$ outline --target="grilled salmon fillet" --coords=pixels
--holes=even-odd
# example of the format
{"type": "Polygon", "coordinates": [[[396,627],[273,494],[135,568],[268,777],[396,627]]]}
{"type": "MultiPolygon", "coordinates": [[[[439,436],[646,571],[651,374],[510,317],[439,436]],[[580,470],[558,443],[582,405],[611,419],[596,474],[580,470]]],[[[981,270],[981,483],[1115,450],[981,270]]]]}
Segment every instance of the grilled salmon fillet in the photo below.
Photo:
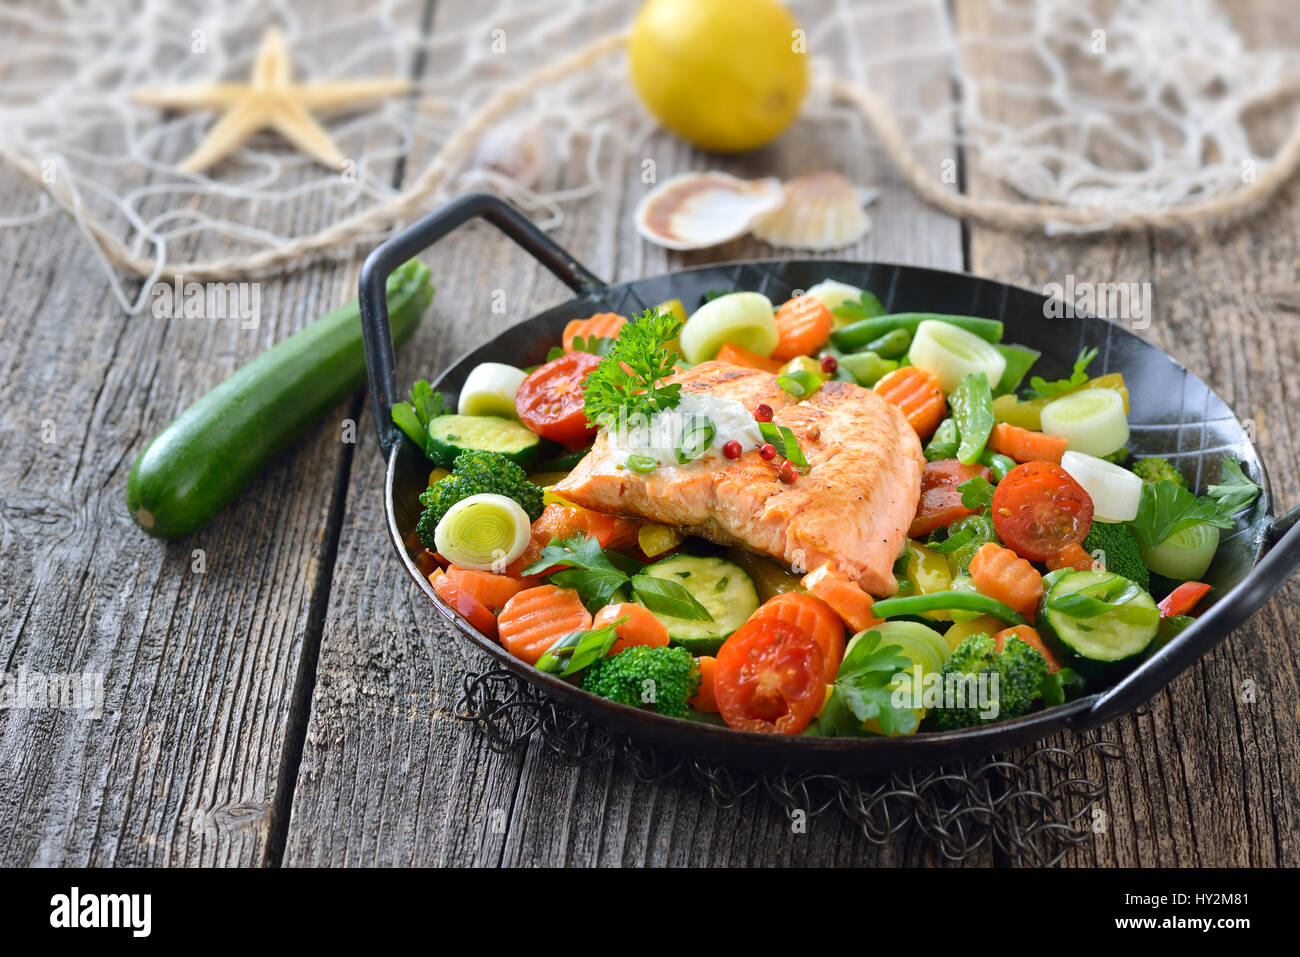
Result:
{"type": "Polygon", "coordinates": [[[924,459],[919,440],[902,413],[868,389],[833,380],[801,402],[777,386],[775,375],[711,360],[672,377],[684,390],[737,401],[752,411],[762,402],[774,409],[774,421],[793,430],[810,466],[791,486],[781,482],[773,465],[751,450],[732,461],[714,451],[685,467],[664,467],[645,475],[626,469],[601,432],[588,456],[555,488],[566,500],[597,511],[651,520],[721,544],[738,545],[789,564],[814,594],[820,594],[857,629],[871,624],[868,595],[858,602],[846,601],[844,592],[886,596],[897,590],[892,568],[905,543],[907,530],[917,510],[924,459]]]}

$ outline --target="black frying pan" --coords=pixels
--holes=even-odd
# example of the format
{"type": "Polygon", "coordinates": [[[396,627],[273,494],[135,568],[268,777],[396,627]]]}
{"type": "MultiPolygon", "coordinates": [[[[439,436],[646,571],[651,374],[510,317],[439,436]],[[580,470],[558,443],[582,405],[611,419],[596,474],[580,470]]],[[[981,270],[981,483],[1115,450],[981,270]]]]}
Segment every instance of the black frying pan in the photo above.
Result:
{"type": "Polygon", "coordinates": [[[1089,316],[1045,320],[1043,296],[1031,291],[962,274],[880,263],[789,259],[718,264],[612,285],[598,279],[512,207],[488,194],[471,194],[452,201],[378,247],[366,260],[360,277],[360,301],[371,393],[381,448],[387,457],[386,510],[390,538],[406,570],[441,615],[497,662],[592,720],[656,745],[722,762],[780,770],[839,772],[874,771],[941,763],[1020,747],[1064,728],[1082,730],[1101,725],[1137,707],[1224,638],[1272,595],[1300,563],[1300,508],[1274,519],[1267,474],[1241,424],[1219,396],[1163,351],[1115,323],[1089,316]],[[569,320],[605,310],[629,315],[674,297],[693,307],[708,289],[758,290],[777,302],[828,277],[875,291],[889,311],[922,311],[995,317],[1006,323],[1006,340],[1030,345],[1044,353],[1035,370],[1049,378],[1067,375],[1082,346],[1100,348],[1095,369],[1122,372],[1131,394],[1131,446],[1137,454],[1167,456],[1201,489],[1218,478],[1223,456],[1239,458],[1246,474],[1264,488],[1243,528],[1225,535],[1208,576],[1214,602],[1198,621],[1115,686],[1061,706],[1002,723],[960,731],[858,739],[779,736],[742,732],[700,721],[670,718],[609,702],[517,660],[441,603],[403,545],[420,517],[419,493],[426,487],[429,463],[390,419],[397,390],[385,295],[385,279],[396,267],[475,216],[489,220],[575,291],[572,299],[529,318],[462,357],[433,383],[436,390],[455,396],[472,368],[487,360],[525,366],[540,363],[569,320]]]}

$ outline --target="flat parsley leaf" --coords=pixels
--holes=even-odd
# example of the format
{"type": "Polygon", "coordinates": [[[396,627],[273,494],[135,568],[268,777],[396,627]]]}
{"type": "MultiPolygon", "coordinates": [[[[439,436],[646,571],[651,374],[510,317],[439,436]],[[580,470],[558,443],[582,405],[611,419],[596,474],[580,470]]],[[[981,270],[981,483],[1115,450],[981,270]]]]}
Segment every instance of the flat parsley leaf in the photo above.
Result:
{"type": "Polygon", "coordinates": [[[994,493],[994,486],[986,479],[981,476],[975,476],[958,485],[956,489],[960,492],[962,505],[966,508],[978,510],[991,507],[994,493]]]}
{"type": "Polygon", "coordinates": [[[857,300],[847,300],[836,307],[832,310],[834,315],[839,318],[853,321],[870,318],[875,318],[886,314],[886,310],[879,298],[872,293],[864,290],[857,300]]]}
{"type": "Polygon", "coordinates": [[[419,380],[412,385],[408,402],[400,402],[393,405],[391,413],[393,421],[428,455],[428,426],[431,420],[442,414],[444,402],[442,394],[434,391],[427,380],[419,380]]]}
{"type": "Polygon", "coordinates": [[[1253,503],[1261,491],[1260,487],[1247,478],[1236,459],[1224,458],[1222,464],[1221,484],[1209,485],[1206,497],[1213,501],[1224,515],[1231,516],[1253,503]]]}
{"type": "Polygon", "coordinates": [[[1143,484],[1137,516],[1127,524],[1143,549],[1150,550],[1168,539],[1171,535],[1197,524],[1208,524],[1223,529],[1232,528],[1233,520],[1224,514],[1216,502],[1208,497],[1198,498],[1172,481],[1165,480],[1143,484]]]}
{"type": "Polygon", "coordinates": [[[910,733],[916,729],[918,720],[914,710],[894,706],[891,683],[895,675],[911,667],[912,661],[900,654],[901,648],[896,645],[881,646],[882,638],[879,632],[872,631],[865,634],[853,644],[841,665],[819,725],[819,733],[825,736],[857,736],[868,734],[862,727],[863,722],[875,719],[883,734],[910,733]]]}
{"type": "Polygon", "coordinates": [[[1068,378],[1050,382],[1037,375],[1030,378],[1030,388],[1026,393],[1029,398],[1040,398],[1056,395],[1082,385],[1088,380],[1087,367],[1100,354],[1096,347],[1082,350],[1074,365],[1072,373],[1068,378]]]}

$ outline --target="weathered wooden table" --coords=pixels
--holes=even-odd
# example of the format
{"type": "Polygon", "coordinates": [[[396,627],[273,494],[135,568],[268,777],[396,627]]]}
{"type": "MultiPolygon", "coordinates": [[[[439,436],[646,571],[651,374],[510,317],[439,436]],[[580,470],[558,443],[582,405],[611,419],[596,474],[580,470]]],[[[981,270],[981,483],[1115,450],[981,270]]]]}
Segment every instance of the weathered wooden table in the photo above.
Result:
{"type": "MultiPolygon", "coordinates": [[[[502,758],[453,714],[463,672],[486,664],[437,621],[396,566],[382,524],[381,469],[368,412],[358,394],[285,455],[206,531],[166,546],[142,536],[126,516],[122,488],[135,453],[178,411],[251,357],[354,294],[359,259],[315,266],[265,285],[262,326],[123,315],[88,249],[65,218],[0,232],[0,667],[6,672],[103,673],[107,702],[98,721],[54,709],[0,712],[0,862],[7,864],[174,865],[517,864],[889,864],[935,862],[935,852],[906,827],[882,848],[832,812],[796,834],[783,811],[762,795],[720,810],[689,780],[647,786],[617,763],[567,767],[532,746],[502,758]],[[341,440],[346,419],[357,420],[358,445],[341,440]]],[[[996,232],[931,211],[900,185],[883,156],[852,135],[807,124],[773,147],[733,160],[708,159],[661,135],[645,146],[661,172],[719,164],[743,176],[832,168],[882,188],[874,232],[846,255],[956,269],[1039,288],[1070,274],[1093,282],[1152,282],[1156,306],[1148,335],[1209,382],[1255,427],[1280,510],[1300,502],[1300,285],[1300,187],[1291,185],[1263,215],[1235,229],[1181,239],[1146,234],[1061,241],[996,232]]],[[[1244,627],[1147,705],[1104,731],[1124,748],[1124,759],[1087,768],[1106,785],[1106,826],[1066,864],[1261,865],[1300,863],[1300,582],[1293,582],[1244,627]]],[[[496,232],[472,226],[426,256],[440,290],[432,313],[399,359],[401,381],[431,374],[472,344],[566,294],[496,232]],[[506,315],[491,310],[492,295],[505,295],[506,315]]],[[[557,238],[600,275],[617,280],[718,259],[772,255],[749,239],[700,255],[668,254],[635,238],[629,212],[644,188],[639,158],[605,160],[601,196],[574,204],[557,238]]],[[[0,191],[0,216],[30,206],[25,185],[0,191]]],[[[437,4],[432,27],[475,14],[469,5],[437,4]]],[[[1005,189],[970,171],[959,187],[983,196],[1005,189]]],[[[979,29],[982,7],[959,4],[959,29],[979,29]]],[[[1246,33],[1267,38],[1275,24],[1259,16],[1246,33]]],[[[909,102],[929,93],[908,87],[884,92],[909,102]]],[[[971,862],[999,863],[991,847],[971,862]]]]}

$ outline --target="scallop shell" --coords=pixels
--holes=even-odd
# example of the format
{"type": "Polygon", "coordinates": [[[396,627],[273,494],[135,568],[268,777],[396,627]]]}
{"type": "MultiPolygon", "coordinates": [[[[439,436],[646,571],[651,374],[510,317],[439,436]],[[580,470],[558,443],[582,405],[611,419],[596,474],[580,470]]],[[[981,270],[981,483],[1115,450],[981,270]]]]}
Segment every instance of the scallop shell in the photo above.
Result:
{"type": "Polygon", "coordinates": [[[864,196],[847,178],[835,173],[817,173],[796,178],[784,184],[785,198],[784,206],[755,220],[753,231],[756,237],[774,246],[823,251],[849,245],[861,239],[871,229],[871,221],[863,209],[864,196]]]}
{"type": "Polygon", "coordinates": [[[666,181],[646,195],[638,205],[635,215],[637,230],[645,239],[670,249],[685,250],[699,249],[724,243],[748,232],[757,218],[781,207],[784,197],[780,180],[772,178],[748,181],[719,172],[686,173],[666,181]]]}

